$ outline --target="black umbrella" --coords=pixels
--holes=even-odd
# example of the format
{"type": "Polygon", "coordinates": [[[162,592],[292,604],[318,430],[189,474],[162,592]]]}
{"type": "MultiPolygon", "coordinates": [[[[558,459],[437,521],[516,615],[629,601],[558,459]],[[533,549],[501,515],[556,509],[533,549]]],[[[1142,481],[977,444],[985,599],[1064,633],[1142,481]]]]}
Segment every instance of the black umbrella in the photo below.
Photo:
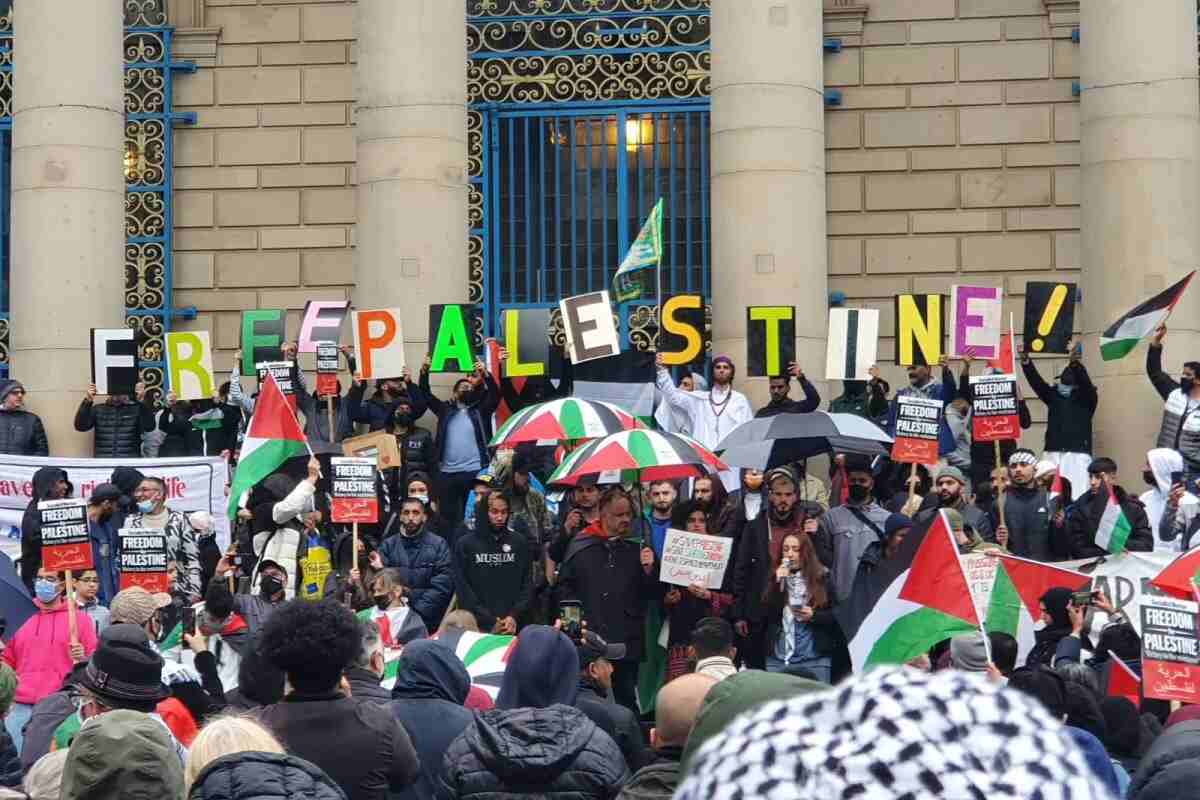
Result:
{"type": "Polygon", "coordinates": [[[37,609],[25,586],[17,574],[12,560],[5,553],[0,553],[0,617],[7,623],[3,639],[9,642],[24,622],[37,613],[37,609]]]}
{"type": "Polygon", "coordinates": [[[841,453],[871,456],[887,455],[893,440],[875,423],[853,414],[818,412],[802,414],[787,413],[748,421],[731,431],[715,449],[728,466],[764,470],[791,463],[824,453],[841,453]]]}

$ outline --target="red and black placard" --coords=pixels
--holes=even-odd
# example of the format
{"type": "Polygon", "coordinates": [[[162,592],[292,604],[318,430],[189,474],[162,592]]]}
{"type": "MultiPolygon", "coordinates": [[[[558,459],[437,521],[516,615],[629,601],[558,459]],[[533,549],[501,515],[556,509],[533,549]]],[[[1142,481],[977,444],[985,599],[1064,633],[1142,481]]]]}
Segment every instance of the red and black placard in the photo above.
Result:
{"type": "Polygon", "coordinates": [[[376,523],[379,516],[379,505],[375,481],[377,466],[375,459],[367,458],[331,457],[332,489],[331,518],[334,523],[376,523]]]}
{"type": "Polygon", "coordinates": [[[167,567],[169,558],[165,530],[152,528],[124,528],[119,531],[119,560],[120,580],[119,585],[121,590],[136,586],[140,586],[149,592],[169,592],[170,582],[167,567]]]}
{"type": "Polygon", "coordinates": [[[64,499],[39,502],[38,507],[41,525],[42,545],[42,565],[44,569],[58,571],[93,569],[94,565],[89,535],[85,499],[64,499]]]}

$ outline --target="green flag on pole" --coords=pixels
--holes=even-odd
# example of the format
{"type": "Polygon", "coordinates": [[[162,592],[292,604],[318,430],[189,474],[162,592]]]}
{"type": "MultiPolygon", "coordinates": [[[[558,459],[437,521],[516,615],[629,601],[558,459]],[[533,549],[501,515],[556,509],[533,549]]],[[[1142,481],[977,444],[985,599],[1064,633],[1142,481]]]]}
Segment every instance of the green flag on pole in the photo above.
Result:
{"type": "Polygon", "coordinates": [[[618,303],[639,299],[652,293],[646,285],[645,270],[650,267],[660,268],[663,248],[662,235],[663,213],[663,202],[661,197],[654,207],[615,275],[613,282],[613,296],[618,303]]]}

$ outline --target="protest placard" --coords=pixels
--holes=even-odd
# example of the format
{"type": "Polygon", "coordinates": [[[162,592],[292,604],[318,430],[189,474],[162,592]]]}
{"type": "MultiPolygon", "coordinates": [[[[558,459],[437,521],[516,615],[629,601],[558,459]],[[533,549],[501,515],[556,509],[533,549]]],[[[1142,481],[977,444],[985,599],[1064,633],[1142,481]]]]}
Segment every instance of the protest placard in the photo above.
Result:
{"type": "Polygon", "coordinates": [[[166,535],[163,529],[153,528],[121,528],[119,532],[119,563],[120,579],[119,586],[121,590],[138,586],[149,592],[170,592],[170,582],[167,570],[169,561],[166,535]]]}
{"type": "Polygon", "coordinates": [[[1192,704],[1200,703],[1200,638],[1197,633],[1198,606],[1196,602],[1169,597],[1156,597],[1141,604],[1142,669],[1144,697],[1192,704]]]}
{"type": "Polygon", "coordinates": [[[401,462],[395,436],[385,430],[346,439],[342,441],[343,454],[348,457],[366,458],[373,460],[376,464],[377,468],[381,470],[400,466],[401,462]]]}
{"type": "Polygon", "coordinates": [[[325,341],[339,342],[340,330],[349,308],[349,301],[310,301],[306,303],[298,337],[298,352],[307,353],[315,353],[318,343],[325,341]]]}
{"type": "Polygon", "coordinates": [[[135,331],[129,327],[117,329],[91,329],[92,381],[97,386],[97,393],[101,395],[134,395],[135,386],[140,379],[135,331]]]}
{"type": "Polygon", "coordinates": [[[286,331],[286,312],[281,309],[253,309],[242,312],[241,339],[242,358],[241,371],[242,376],[251,376],[256,374],[255,365],[262,362],[272,362],[282,360],[282,346],[286,331]]]}
{"type": "Polygon", "coordinates": [[[665,536],[660,574],[660,580],[666,583],[681,586],[699,585],[714,590],[721,587],[732,551],[732,540],[728,538],[668,529],[665,536]]]}
{"type": "Polygon", "coordinates": [[[896,399],[897,405],[896,428],[891,460],[896,462],[934,465],[938,460],[938,441],[940,420],[943,414],[943,405],[941,401],[918,396],[899,395],[896,399]]]}
{"type": "Polygon", "coordinates": [[[699,365],[703,363],[705,351],[705,304],[702,295],[682,294],[663,299],[661,329],[658,350],[665,366],[699,365]]]}
{"type": "Polygon", "coordinates": [[[1066,353],[1074,328],[1077,285],[1072,283],[1046,282],[1031,282],[1026,283],[1024,315],[1024,340],[1030,353],[1066,353]]]}
{"type": "Polygon", "coordinates": [[[876,360],[880,314],[877,309],[831,309],[829,313],[829,326],[826,367],[826,378],[838,380],[870,380],[869,370],[876,360]]]}
{"type": "Polygon", "coordinates": [[[406,363],[403,331],[401,319],[402,313],[399,308],[351,311],[355,351],[358,357],[358,365],[362,379],[369,380],[402,376],[406,363]]]}
{"type": "Polygon", "coordinates": [[[932,365],[938,363],[943,353],[945,330],[945,301],[941,295],[917,295],[903,294],[895,296],[895,314],[896,364],[904,366],[932,365]]]}
{"type": "Polygon", "coordinates": [[[61,571],[93,569],[93,558],[89,535],[85,500],[81,499],[44,500],[37,503],[41,526],[42,546],[42,567],[47,570],[61,571]]]}
{"type": "Polygon", "coordinates": [[[293,362],[276,361],[278,362],[261,362],[256,365],[259,385],[262,386],[266,379],[268,374],[272,376],[284,396],[292,408],[294,413],[296,409],[295,388],[293,373],[293,362]]]}
{"type": "Polygon", "coordinates": [[[1020,430],[1015,378],[1010,375],[989,375],[970,377],[973,394],[972,415],[972,437],[975,442],[987,442],[1020,439],[1020,430]]]}
{"type": "Polygon", "coordinates": [[[172,331],[165,334],[165,345],[170,389],[182,400],[210,399],[215,387],[210,336],[209,331],[172,331]]]}
{"type": "Polygon", "coordinates": [[[1002,305],[1002,290],[996,287],[953,285],[950,298],[950,355],[957,357],[968,356],[978,359],[992,359],[998,357],[1000,348],[1002,305]]]}
{"type": "Polygon", "coordinates": [[[504,346],[507,351],[507,358],[503,364],[504,378],[522,378],[539,377],[547,375],[550,352],[548,333],[551,317],[551,309],[539,308],[522,308],[518,309],[507,309],[502,312],[502,328],[504,332],[504,346]]]}
{"type": "Polygon", "coordinates": [[[775,377],[783,375],[789,363],[795,362],[795,308],[791,306],[752,306],[747,308],[747,376],[752,377],[775,377]]]}
{"type": "Polygon", "coordinates": [[[335,457],[330,459],[332,487],[331,518],[334,523],[378,523],[379,507],[375,479],[377,474],[376,459],[355,457],[335,457]]]}
{"type": "Polygon", "coordinates": [[[567,351],[572,364],[577,364],[618,355],[621,351],[619,334],[613,316],[608,291],[601,291],[565,298],[559,304],[565,332],[567,351]]]}
{"type": "Polygon", "coordinates": [[[340,365],[338,345],[334,342],[323,341],[316,343],[316,389],[318,396],[331,397],[338,393],[338,381],[337,377],[340,365]]]}
{"type": "Polygon", "coordinates": [[[476,306],[462,304],[443,304],[429,306],[430,373],[454,372],[459,373],[473,373],[476,356],[473,348],[471,330],[478,315],[476,306]]]}

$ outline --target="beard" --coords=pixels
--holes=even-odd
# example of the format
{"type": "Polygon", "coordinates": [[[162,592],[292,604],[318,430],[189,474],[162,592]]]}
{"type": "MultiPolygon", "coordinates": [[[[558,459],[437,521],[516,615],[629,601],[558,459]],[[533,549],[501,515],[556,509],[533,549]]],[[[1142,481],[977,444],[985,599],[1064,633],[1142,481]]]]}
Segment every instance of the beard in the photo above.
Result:
{"type": "Polygon", "coordinates": [[[938,497],[939,506],[943,508],[953,507],[957,504],[961,497],[959,494],[954,494],[946,496],[939,494],[938,497]]]}
{"type": "Polygon", "coordinates": [[[788,522],[793,518],[796,508],[794,505],[786,508],[774,505],[770,505],[770,514],[773,521],[781,523],[788,522]]]}

